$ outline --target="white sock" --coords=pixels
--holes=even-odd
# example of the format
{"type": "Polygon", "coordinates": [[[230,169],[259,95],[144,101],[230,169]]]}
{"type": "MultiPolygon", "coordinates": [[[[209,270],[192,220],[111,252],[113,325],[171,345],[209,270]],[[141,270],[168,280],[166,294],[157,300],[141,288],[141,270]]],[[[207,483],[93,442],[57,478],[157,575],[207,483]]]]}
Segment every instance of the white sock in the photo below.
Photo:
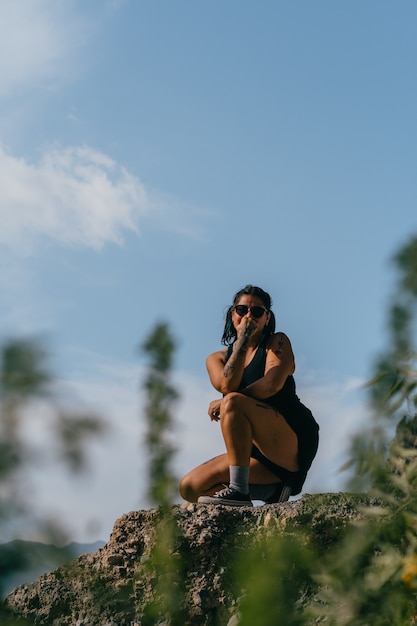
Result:
{"type": "Polygon", "coordinates": [[[230,478],[229,486],[243,494],[249,494],[249,466],[229,466],[230,478]]]}

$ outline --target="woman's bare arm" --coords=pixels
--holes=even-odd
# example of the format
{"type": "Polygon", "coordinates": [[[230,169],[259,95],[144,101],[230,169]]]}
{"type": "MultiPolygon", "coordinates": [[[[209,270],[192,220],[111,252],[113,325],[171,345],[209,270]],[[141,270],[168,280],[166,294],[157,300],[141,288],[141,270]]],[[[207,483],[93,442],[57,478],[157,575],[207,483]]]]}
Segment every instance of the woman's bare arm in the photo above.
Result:
{"type": "Polygon", "coordinates": [[[265,399],[274,395],[283,387],[288,376],[294,373],[295,369],[295,362],[290,340],[283,332],[275,334],[270,340],[267,349],[267,351],[264,376],[241,390],[243,393],[259,399],[265,399]]]}
{"type": "Polygon", "coordinates": [[[227,349],[213,353],[206,359],[206,364],[210,380],[215,389],[224,394],[229,393],[238,389],[241,382],[245,365],[245,360],[251,337],[256,331],[258,327],[257,323],[246,318],[243,318],[237,329],[237,338],[233,345],[233,351],[226,363],[227,353],[227,349]]]}

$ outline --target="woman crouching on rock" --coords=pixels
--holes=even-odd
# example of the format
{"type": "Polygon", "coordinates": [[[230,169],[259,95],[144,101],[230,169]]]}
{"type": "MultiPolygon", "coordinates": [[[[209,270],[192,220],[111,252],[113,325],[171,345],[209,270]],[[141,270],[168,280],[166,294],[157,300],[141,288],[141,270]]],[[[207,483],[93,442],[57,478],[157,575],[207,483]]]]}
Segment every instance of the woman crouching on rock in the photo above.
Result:
{"type": "Polygon", "coordinates": [[[222,341],[226,348],[208,355],[206,364],[211,383],[224,396],[210,403],[208,412],[212,421],[219,421],[227,452],[216,457],[191,470],[180,482],[180,493],[185,500],[207,504],[237,506],[252,506],[252,499],[269,503],[283,501],[300,492],[318,448],[318,425],[311,412],[298,398],[294,380],[295,362],[290,340],[283,332],[275,332],[275,318],[271,308],[271,299],[268,293],[253,285],[247,285],[236,294],[227,312],[222,341]]]}

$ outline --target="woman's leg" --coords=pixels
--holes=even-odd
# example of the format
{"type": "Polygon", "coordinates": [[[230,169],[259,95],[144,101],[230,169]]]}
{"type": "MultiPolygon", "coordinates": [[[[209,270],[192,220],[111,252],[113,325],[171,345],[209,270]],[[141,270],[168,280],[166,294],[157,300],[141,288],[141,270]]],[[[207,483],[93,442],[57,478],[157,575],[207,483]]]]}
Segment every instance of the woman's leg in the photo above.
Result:
{"type": "Polygon", "coordinates": [[[180,493],[183,498],[190,502],[197,502],[199,495],[211,495],[222,488],[223,484],[229,482],[229,467],[227,454],[222,454],[198,466],[189,472],[180,482],[180,493]]]}
{"type": "Polygon", "coordinates": [[[298,471],[298,438],[294,432],[283,417],[271,407],[263,402],[237,392],[233,392],[224,397],[221,407],[220,422],[223,436],[227,449],[229,465],[240,466],[245,466],[249,465],[252,442],[270,460],[290,471],[298,471]]]}
{"type": "Polygon", "coordinates": [[[199,498],[199,502],[210,504],[226,504],[232,506],[252,506],[249,491],[249,474],[252,444],[254,443],[264,456],[276,464],[290,471],[298,471],[298,438],[281,414],[265,403],[237,392],[226,395],[220,407],[220,421],[223,437],[226,445],[230,479],[229,486],[214,495],[205,495],[199,498]]]}
{"type": "MultiPolygon", "coordinates": [[[[229,484],[229,463],[227,454],[222,454],[198,466],[189,472],[180,482],[180,493],[183,498],[190,502],[196,502],[200,496],[207,495],[212,495],[223,488],[225,484],[229,484]]],[[[275,485],[280,481],[276,476],[255,459],[250,458],[250,473],[249,480],[251,484],[260,485],[275,485]]]]}

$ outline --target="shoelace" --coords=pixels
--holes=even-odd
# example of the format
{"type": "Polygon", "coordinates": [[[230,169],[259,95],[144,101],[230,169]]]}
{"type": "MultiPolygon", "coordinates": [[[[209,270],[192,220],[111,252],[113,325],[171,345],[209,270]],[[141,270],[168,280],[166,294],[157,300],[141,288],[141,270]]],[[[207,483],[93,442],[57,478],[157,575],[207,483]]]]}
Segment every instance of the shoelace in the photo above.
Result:
{"type": "Polygon", "coordinates": [[[220,497],[228,495],[232,493],[233,493],[233,489],[231,489],[228,485],[224,485],[224,488],[221,490],[215,493],[216,498],[217,497],[220,497]]]}

